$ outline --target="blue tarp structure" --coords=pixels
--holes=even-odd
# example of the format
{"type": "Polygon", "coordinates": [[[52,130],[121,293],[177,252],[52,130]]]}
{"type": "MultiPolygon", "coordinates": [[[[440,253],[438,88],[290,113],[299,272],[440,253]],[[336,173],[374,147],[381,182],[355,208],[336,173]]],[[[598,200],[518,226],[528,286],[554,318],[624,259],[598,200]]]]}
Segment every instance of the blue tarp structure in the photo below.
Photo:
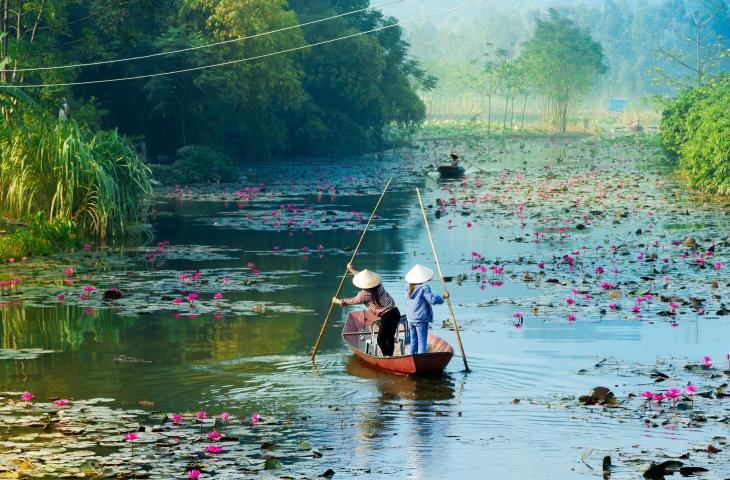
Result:
{"type": "Polygon", "coordinates": [[[628,100],[620,98],[608,98],[608,111],[614,111],[623,112],[628,102],[628,100]]]}

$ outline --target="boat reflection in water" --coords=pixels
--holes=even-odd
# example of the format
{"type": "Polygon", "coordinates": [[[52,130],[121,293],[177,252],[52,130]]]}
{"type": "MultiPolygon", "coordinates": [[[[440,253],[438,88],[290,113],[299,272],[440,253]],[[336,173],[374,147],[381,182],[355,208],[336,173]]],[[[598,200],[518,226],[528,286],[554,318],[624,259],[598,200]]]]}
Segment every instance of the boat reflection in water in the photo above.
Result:
{"type": "Polygon", "coordinates": [[[387,470],[372,474],[389,474],[406,470],[406,478],[428,478],[429,465],[439,461],[440,450],[455,426],[454,417],[458,417],[459,400],[456,394],[455,382],[448,374],[438,377],[400,376],[374,369],[356,356],[351,356],[346,363],[346,372],[351,375],[372,381],[378,390],[378,399],[368,403],[366,409],[359,409],[362,416],[356,424],[360,431],[359,440],[356,447],[356,457],[368,459],[367,450],[388,450],[387,456],[399,463],[392,465],[393,473],[386,466],[375,467],[387,470]]]}

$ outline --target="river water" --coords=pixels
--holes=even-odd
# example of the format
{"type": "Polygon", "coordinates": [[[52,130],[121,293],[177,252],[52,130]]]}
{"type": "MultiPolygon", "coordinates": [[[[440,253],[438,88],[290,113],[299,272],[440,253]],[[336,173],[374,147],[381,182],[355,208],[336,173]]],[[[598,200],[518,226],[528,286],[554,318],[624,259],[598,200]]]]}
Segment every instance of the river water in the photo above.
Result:
{"type": "MultiPolygon", "coordinates": [[[[296,161],[249,168],[245,186],[263,189],[250,199],[237,199],[233,193],[244,186],[212,186],[162,194],[154,206],[155,239],[170,241],[170,253],[129,264],[101,266],[107,285],[141,270],[170,277],[197,271],[222,287],[226,308],[199,311],[151,294],[161,306],[139,315],[108,308],[56,302],[54,289],[45,301],[3,305],[0,335],[3,349],[41,348],[55,351],[28,360],[0,360],[0,386],[5,390],[31,390],[38,396],[111,397],[119,407],[134,408],[144,399],[163,411],[234,411],[297,415],[306,418],[311,443],[323,451],[322,472],[331,467],[341,479],[365,474],[369,478],[582,478],[600,475],[603,455],[611,455],[616,466],[612,478],[637,478],[634,456],[656,461],[658,452],[677,456],[727,434],[728,423],[710,423],[704,428],[645,425],[640,409],[624,407],[619,414],[579,405],[574,399],[600,384],[611,388],[621,400],[655,386],[640,370],[712,356],[719,365],[730,348],[730,321],[716,314],[727,293],[727,276],[710,266],[698,271],[680,264],[679,250],[669,240],[719,241],[729,236],[727,204],[706,204],[679,192],[675,181],[648,161],[649,152],[606,144],[597,157],[578,141],[557,146],[552,143],[473,150],[470,157],[481,169],[470,168],[466,181],[441,181],[422,175],[423,167],[451,147],[426,143],[423,149],[355,159],[296,161]],[[414,188],[422,188],[446,276],[469,275],[468,279],[448,283],[471,372],[465,373],[453,330],[441,326],[449,315],[445,306],[435,308],[435,332],[451,342],[457,352],[442,378],[407,378],[376,372],[354,358],[339,337],[345,314],[337,306],[313,367],[308,358],[345,264],[384,182],[392,174],[395,179],[354,266],[381,272],[385,286],[402,305],[404,273],[416,262],[434,267],[414,188]],[[623,293],[621,313],[601,313],[608,302],[596,281],[582,282],[601,263],[610,282],[640,282],[648,267],[628,260],[650,249],[671,257],[670,281],[658,274],[645,288],[658,294],[705,295],[708,314],[699,316],[686,307],[674,325],[659,315],[658,301],[640,317],[631,314],[632,294],[623,293]],[[503,265],[507,275],[475,277],[473,251],[485,257],[484,266],[503,265]],[[577,287],[593,296],[570,308],[562,301],[577,287]],[[576,249],[585,263],[571,272],[559,260],[576,249]],[[544,229],[546,224],[564,222],[559,216],[572,219],[564,236],[544,229]],[[436,199],[458,199],[436,219],[436,199]],[[619,243],[630,253],[621,261],[608,248],[619,243]],[[273,210],[281,210],[279,225],[261,220],[273,210]],[[514,311],[526,312],[524,326],[515,328],[514,311]],[[524,271],[542,281],[523,281],[524,271]],[[720,279],[719,289],[709,290],[712,279],[720,279]],[[548,264],[543,276],[537,263],[541,260],[548,264]],[[549,232],[541,240],[533,231],[549,232]],[[577,320],[565,320],[572,310],[577,320]]],[[[702,462],[713,466],[706,478],[726,478],[730,473],[727,453],[702,462]]],[[[704,379],[677,375],[676,386],[704,379]]],[[[724,263],[729,249],[718,246],[715,253],[724,263]]],[[[3,276],[23,271],[18,265],[3,270],[3,276]]],[[[357,293],[348,280],[343,296],[357,293]]],[[[706,400],[708,409],[728,407],[706,400]]]]}

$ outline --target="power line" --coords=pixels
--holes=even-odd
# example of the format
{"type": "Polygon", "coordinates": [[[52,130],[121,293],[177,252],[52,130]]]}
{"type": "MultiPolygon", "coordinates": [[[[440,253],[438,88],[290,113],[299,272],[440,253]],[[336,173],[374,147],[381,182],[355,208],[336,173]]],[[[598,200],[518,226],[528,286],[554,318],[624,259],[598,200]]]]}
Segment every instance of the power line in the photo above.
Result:
{"type": "Polygon", "coordinates": [[[212,43],[187,48],[125,58],[92,62],[55,66],[44,67],[22,68],[15,69],[16,72],[26,72],[39,71],[58,70],[110,64],[134,61],[187,52],[233,43],[286,31],[327,21],[382,7],[387,6],[404,1],[405,0],[395,0],[389,2],[352,11],[295,25],[285,27],[253,35],[240,37],[212,43]]]}
{"type": "Polygon", "coordinates": [[[327,40],[251,57],[223,62],[215,64],[194,67],[172,71],[141,75],[79,82],[56,83],[46,84],[32,84],[26,85],[20,84],[12,85],[8,84],[4,85],[0,85],[0,89],[17,89],[40,88],[61,87],[108,83],[126,81],[172,75],[214,68],[261,59],[311,48],[373,33],[420,20],[451,12],[486,2],[488,0],[478,0],[476,1],[436,12],[430,14],[412,18],[404,21],[400,21],[380,27],[369,30],[327,40]]]}

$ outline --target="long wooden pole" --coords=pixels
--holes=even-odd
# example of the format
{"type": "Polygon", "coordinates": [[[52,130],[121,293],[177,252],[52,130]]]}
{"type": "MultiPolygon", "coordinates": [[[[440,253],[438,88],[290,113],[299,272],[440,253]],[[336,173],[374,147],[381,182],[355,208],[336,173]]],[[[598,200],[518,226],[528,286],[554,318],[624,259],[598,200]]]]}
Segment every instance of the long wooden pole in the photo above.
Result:
{"type": "MultiPolygon", "coordinates": [[[[350,259],[348,265],[352,263],[354,260],[362,243],[366,233],[392,181],[392,176],[386,184],[384,189],[379,198],[368,220],[350,259]]],[[[334,304],[330,302],[330,305],[313,350],[311,358],[313,363],[315,363],[316,355],[319,346],[329,320],[334,308],[334,304]]],[[[335,294],[334,297],[339,297],[340,292],[343,287],[349,273],[349,269],[346,269],[335,294]]]]}
{"type": "MultiPolygon", "coordinates": [[[[417,187],[416,190],[417,196],[431,246],[440,279],[444,290],[447,291],[447,290],[440,263],[430,229],[428,220],[420,193],[419,189],[417,187]]],[[[449,310],[452,322],[454,326],[460,351],[461,353],[464,365],[466,371],[469,371],[469,369],[463,347],[457,322],[456,321],[452,304],[449,296],[446,300],[449,310]]]]}

